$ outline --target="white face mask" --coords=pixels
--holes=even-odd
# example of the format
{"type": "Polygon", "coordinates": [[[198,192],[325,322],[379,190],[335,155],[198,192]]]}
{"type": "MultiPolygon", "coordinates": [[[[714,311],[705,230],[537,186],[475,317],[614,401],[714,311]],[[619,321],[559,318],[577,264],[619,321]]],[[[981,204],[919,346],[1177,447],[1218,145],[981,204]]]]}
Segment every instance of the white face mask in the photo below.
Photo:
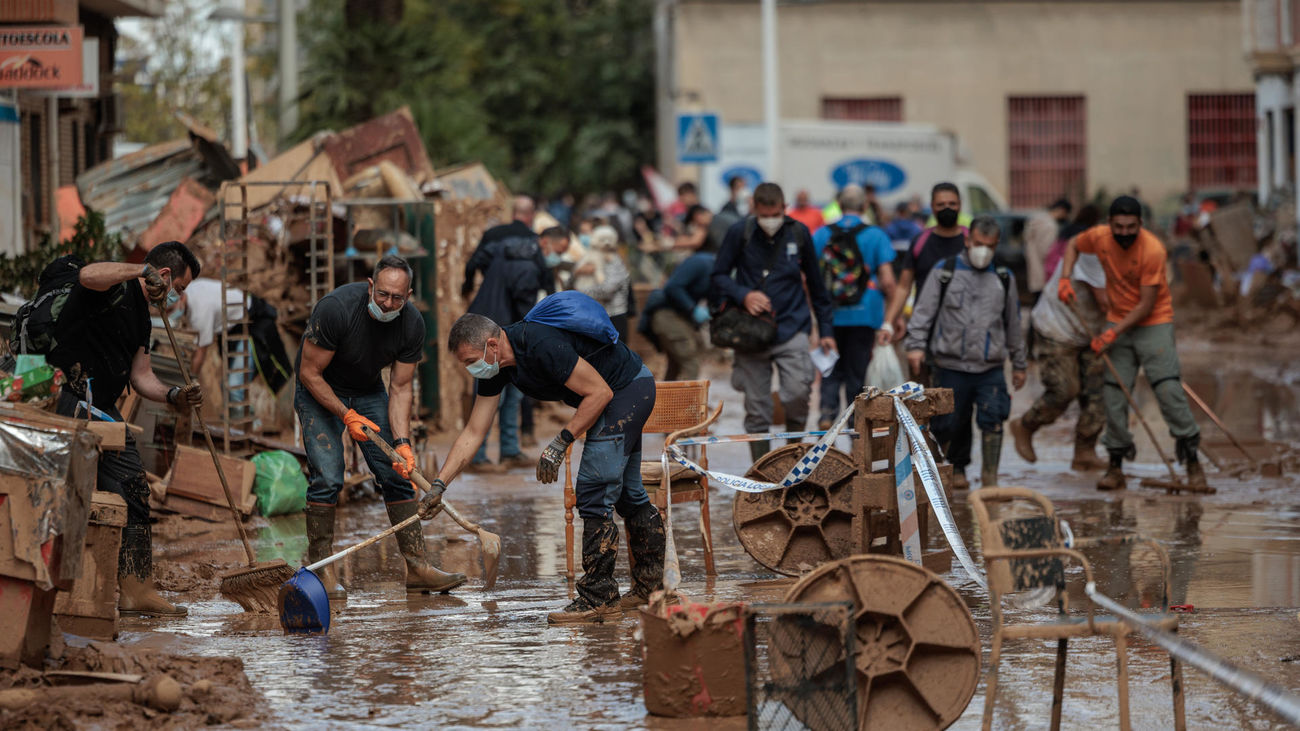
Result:
{"type": "Polygon", "coordinates": [[[994,257],[994,251],[992,247],[982,246],[972,246],[968,251],[968,257],[973,268],[980,269],[985,269],[991,264],[994,257]]]}
{"type": "Polygon", "coordinates": [[[775,236],[781,227],[784,221],[784,216],[776,216],[772,217],[763,217],[757,218],[757,223],[762,230],[770,237],[775,236]]]}

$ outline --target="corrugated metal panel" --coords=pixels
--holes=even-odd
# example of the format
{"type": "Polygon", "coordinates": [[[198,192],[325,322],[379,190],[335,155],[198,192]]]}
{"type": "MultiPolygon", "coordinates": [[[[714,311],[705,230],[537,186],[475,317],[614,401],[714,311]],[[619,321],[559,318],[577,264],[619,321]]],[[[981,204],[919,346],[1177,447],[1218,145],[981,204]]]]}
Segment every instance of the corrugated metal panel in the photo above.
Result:
{"type": "Polygon", "coordinates": [[[903,102],[900,96],[849,98],[822,97],[822,119],[897,122],[903,121],[903,102]]]}
{"type": "Polygon", "coordinates": [[[167,204],[172,193],[186,177],[201,178],[205,171],[203,160],[188,139],[151,146],[132,154],[101,164],[77,177],[77,184],[84,206],[103,213],[108,232],[122,232],[129,247],[133,245],[167,204]]]}
{"type": "Polygon", "coordinates": [[[1189,187],[1192,191],[1209,188],[1253,188],[1257,183],[1257,142],[1254,92],[1245,93],[1189,94],[1187,98],[1189,187]]]}
{"type": "Polygon", "coordinates": [[[1086,195],[1086,102],[1084,96],[1008,96],[1009,165],[1011,205],[1020,208],[1043,207],[1061,196],[1079,200],[1086,195]]]}

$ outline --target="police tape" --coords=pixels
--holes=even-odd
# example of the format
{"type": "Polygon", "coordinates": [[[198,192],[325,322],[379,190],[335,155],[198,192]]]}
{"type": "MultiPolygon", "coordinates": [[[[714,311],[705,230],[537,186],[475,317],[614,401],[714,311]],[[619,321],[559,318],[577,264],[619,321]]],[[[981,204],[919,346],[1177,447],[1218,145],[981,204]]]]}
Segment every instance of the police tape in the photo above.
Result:
{"type": "Polygon", "coordinates": [[[1300,724],[1300,698],[1284,688],[1203,650],[1194,644],[1147,622],[1145,618],[1098,591],[1093,581],[1085,584],[1085,592],[1094,603],[1117,616],[1134,630],[1165,649],[1173,657],[1195,667],[1249,699],[1257,701],[1277,713],[1292,724],[1300,724]]]}

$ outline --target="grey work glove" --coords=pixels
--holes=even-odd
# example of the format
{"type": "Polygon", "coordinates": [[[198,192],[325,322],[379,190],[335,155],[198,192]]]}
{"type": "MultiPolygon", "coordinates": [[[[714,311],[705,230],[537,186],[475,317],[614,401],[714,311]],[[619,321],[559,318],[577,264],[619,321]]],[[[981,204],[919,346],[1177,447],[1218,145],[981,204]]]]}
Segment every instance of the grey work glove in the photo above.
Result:
{"type": "Polygon", "coordinates": [[[538,463],[536,475],[538,480],[544,484],[549,484],[556,481],[568,447],[575,441],[574,437],[567,429],[563,429],[542,452],[538,463]]]}
{"type": "Polygon", "coordinates": [[[164,302],[169,289],[169,285],[163,278],[159,271],[152,265],[147,264],[142,275],[145,281],[145,287],[148,298],[151,302],[158,303],[164,302]]]}
{"type": "Polygon", "coordinates": [[[168,394],[168,399],[179,411],[186,412],[193,408],[197,408],[201,407],[203,400],[203,395],[201,386],[197,383],[193,383],[187,386],[178,387],[168,394]]]}
{"type": "Polygon", "coordinates": [[[441,500],[447,486],[445,482],[440,479],[436,479],[431,483],[432,491],[424,495],[420,501],[419,514],[423,520],[429,520],[436,516],[441,509],[441,500]]]}

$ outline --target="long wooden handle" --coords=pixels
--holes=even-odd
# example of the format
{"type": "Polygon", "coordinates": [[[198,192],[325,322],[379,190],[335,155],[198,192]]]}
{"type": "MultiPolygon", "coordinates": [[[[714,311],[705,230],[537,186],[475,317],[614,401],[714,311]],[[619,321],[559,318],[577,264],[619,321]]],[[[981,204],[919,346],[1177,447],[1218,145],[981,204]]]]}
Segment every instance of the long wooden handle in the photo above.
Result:
{"type": "Polygon", "coordinates": [[[1258,467],[1257,461],[1238,441],[1217,416],[1210,408],[1207,403],[1200,398],[1184,380],[1182,384],[1184,390],[1189,397],[1216,425],[1229,439],[1232,443],[1246,458],[1253,465],[1258,467]]]}
{"type": "MultiPolygon", "coordinates": [[[[362,429],[370,441],[376,444],[394,463],[404,459],[373,430],[363,425],[362,429]]],[[[447,515],[463,528],[468,531],[476,533],[480,530],[479,526],[461,516],[455,508],[444,500],[440,500],[440,505],[447,515]]],[[[410,472],[412,482],[422,490],[430,493],[434,492],[434,488],[417,467],[410,472]]]]}
{"type": "MultiPolygon", "coordinates": [[[[242,524],[242,517],[237,508],[222,465],[210,433],[197,407],[191,407],[194,420],[198,422],[204,435],[206,443],[215,467],[237,529],[247,555],[250,567],[256,563],[256,557],[245,529],[242,524]]],[[[165,309],[162,303],[154,302],[159,311],[183,380],[188,388],[192,383],[188,368],[178,347],[165,309]]]]}
{"type": "Polygon", "coordinates": [[[397,532],[420,519],[420,515],[418,513],[407,518],[376,535],[306,567],[307,570],[313,571],[330,564],[356,551],[371,545],[397,532]]]}

